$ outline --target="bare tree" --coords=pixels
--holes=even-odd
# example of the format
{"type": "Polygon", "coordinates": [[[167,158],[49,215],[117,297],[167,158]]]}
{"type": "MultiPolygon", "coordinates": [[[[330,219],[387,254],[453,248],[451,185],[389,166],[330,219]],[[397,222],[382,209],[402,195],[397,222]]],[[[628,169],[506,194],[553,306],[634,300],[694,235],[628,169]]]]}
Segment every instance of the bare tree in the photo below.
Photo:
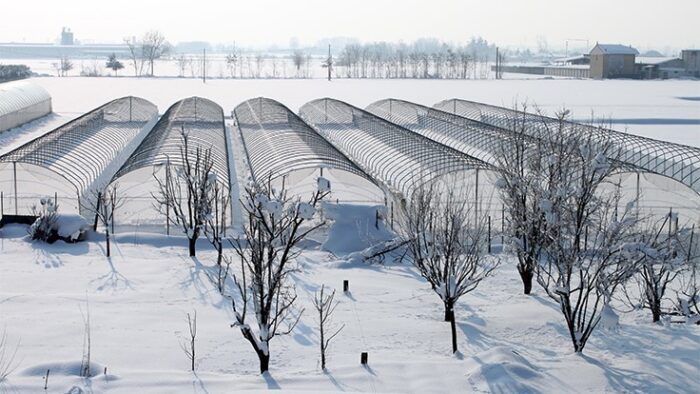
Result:
{"type": "Polygon", "coordinates": [[[235,78],[236,71],[236,67],[240,57],[238,53],[235,50],[226,56],[226,66],[229,72],[231,78],[235,78]]]}
{"type": "MultiPolygon", "coordinates": [[[[294,270],[293,261],[298,254],[296,246],[312,232],[322,226],[325,222],[313,222],[317,205],[330,193],[323,187],[313,193],[307,202],[303,202],[298,198],[290,199],[284,190],[275,192],[269,178],[264,184],[252,183],[246,187],[242,205],[248,216],[242,236],[230,242],[241,261],[241,275],[232,275],[236,294],[231,297],[235,320],[231,327],[238,327],[245,339],[249,341],[259,359],[261,374],[269,370],[270,350],[270,342],[275,336],[289,334],[297,324],[303,311],[294,312],[294,306],[297,296],[293,283],[289,283],[289,276],[294,270]],[[257,327],[257,334],[249,322],[249,307],[254,315],[253,320],[257,327]],[[308,222],[312,223],[308,226],[303,225],[308,222]]],[[[324,178],[319,178],[319,182],[327,182],[324,178]]]]}
{"type": "Polygon", "coordinates": [[[260,53],[255,56],[255,66],[256,64],[255,78],[260,78],[262,74],[262,70],[264,65],[265,59],[264,55],[260,53]]]}
{"type": "Polygon", "coordinates": [[[695,228],[693,227],[688,238],[688,261],[686,270],[679,277],[678,289],[676,289],[676,299],[675,308],[678,314],[686,317],[690,323],[700,324],[700,244],[695,233],[695,228]]]}
{"type": "Polygon", "coordinates": [[[116,182],[103,191],[95,190],[91,190],[91,198],[85,199],[81,199],[80,203],[81,207],[85,209],[89,212],[94,215],[94,230],[97,230],[98,221],[103,227],[105,232],[106,250],[106,256],[110,257],[111,253],[110,242],[110,231],[114,232],[114,215],[116,210],[123,206],[125,201],[124,197],[119,194],[118,189],[118,184],[116,182]]]}
{"type": "Polygon", "coordinates": [[[180,54],[175,60],[176,63],[178,68],[179,76],[180,77],[184,77],[187,69],[190,65],[192,61],[193,60],[189,57],[188,57],[183,54],[180,54]]]}
{"type": "Polygon", "coordinates": [[[192,147],[188,133],[183,126],[181,130],[180,164],[176,165],[168,161],[164,169],[164,177],[158,176],[156,168],[153,175],[158,185],[158,192],[151,195],[155,200],[155,207],[160,213],[166,216],[166,220],[182,229],[189,241],[189,256],[196,256],[196,242],[204,229],[208,217],[214,209],[213,202],[215,186],[217,181],[217,176],[213,169],[214,162],[211,148],[204,149],[200,146],[192,147]]]}
{"type": "MultiPolygon", "coordinates": [[[[672,300],[665,312],[663,306],[669,286],[684,275],[692,275],[692,244],[693,232],[688,228],[679,228],[676,220],[677,216],[670,211],[663,219],[639,234],[634,242],[630,242],[624,245],[624,252],[632,259],[636,259],[639,267],[639,273],[635,276],[641,298],[640,307],[651,310],[653,322],[658,322],[662,315],[674,312],[672,300]]],[[[632,301],[628,294],[627,299],[632,301]]]]}
{"type": "Polygon", "coordinates": [[[156,30],[152,30],[145,33],[142,40],[142,50],[143,56],[150,68],[150,75],[154,76],[154,62],[170,51],[170,47],[162,33],[156,30]]]}
{"type": "Polygon", "coordinates": [[[197,313],[195,309],[193,316],[187,313],[187,318],[189,333],[189,338],[186,340],[181,340],[180,346],[190,362],[191,366],[191,372],[195,372],[196,350],[197,322],[197,313]]]}
{"type": "Polygon", "coordinates": [[[300,50],[295,50],[292,55],[292,61],[296,69],[296,77],[300,77],[301,68],[305,63],[306,58],[304,53],[300,50]]]}
{"type": "Polygon", "coordinates": [[[550,297],[558,303],[565,319],[575,352],[581,353],[595,328],[601,319],[602,313],[614,314],[609,304],[613,293],[636,273],[636,265],[622,254],[622,245],[633,240],[638,221],[634,211],[634,201],[623,204],[619,185],[608,180],[617,169],[614,164],[619,156],[619,149],[609,141],[598,139],[593,134],[574,128],[564,120],[566,113],[560,113],[557,125],[542,136],[540,143],[547,153],[545,165],[539,170],[537,182],[532,183],[533,195],[544,214],[546,225],[544,232],[547,238],[537,273],[538,282],[550,297]]]}
{"type": "Polygon", "coordinates": [[[326,354],[332,339],[336,337],[344,327],[344,325],[337,328],[331,328],[331,318],[339,302],[334,300],[335,290],[330,294],[324,294],[325,285],[322,285],[320,291],[315,293],[313,304],[318,315],[319,328],[320,338],[319,342],[321,355],[321,366],[324,371],[326,368],[326,354]]]}
{"type": "Polygon", "coordinates": [[[500,192],[500,196],[508,219],[505,229],[510,241],[509,245],[518,258],[517,268],[522,281],[524,294],[530,294],[532,289],[532,283],[537,265],[540,259],[543,248],[547,240],[544,233],[545,223],[545,217],[537,197],[533,194],[537,177],[541,175],[540,171],[548,157],[542,145],[537,143],[536,139],[530,136],[532,125],[526,112],[527,108],[525,104],[520,112],[508,119],[509,138],[502,138],[498,150],[496,158],[496,166],[500,175],[496,185],[500,192]]]}
{"type": "Polygon", "coordinates": [[[81,308],[81,314],[83,318],[84,328],[83,354],[81,362],[80,376],[88,378],[92,376],[91,363],[91,329],[90,314],[89,303],[86,298],[86,310],[84,314],[81,308]]]}
{"type": "Polygon", "coordinates": [[[144,54],[142,48],[142,44],[134,37],[130,38],[125,38],[124,43],[128,46],[129,52],[130,60],[134,69],[134,76],[138,77],[142,75],[145,62],[144,54]]]}
{"type": "Polygon", "coordinates": [[[209,194],[211,204],[213,208],[208,216],[207,214],[204,229],[204,233],[209,241],[217,252],[217,276],[213,280],[222,296],[224,293],[225,281],[228,275],[230,264],[230,259],[226,259],[223,253],[223,249],[227,226],[226,221],[227,213],[230,202],[230,192],[226,190],[217,182],[212,187],[209,194]]]}
{"type": "Polygon", "coordinates": [[[401,236],[406,243],[414,265],[431,286],[433,291],[438,295],[444,304],[445,320],[451,323],[453,353],[457,351],[456,326],[454,308],[461,296],[474,290],[480,282],[492,273],[499,263],[497,259],[487,255],[487,223],[484,215],[476,215],[473,211],[473,205],[468,203],[468,193],[463,189],[448,187],[446,183],[440,185],[434,184],[417,190],[408,204],[401,225],[401,236]]]}
{"type": "Polygon", "coordinates": [[[15,346],[13,350],[8,343],[6,330],[3,329],[2,333],[0,335],[0,384],[16,369],[17,365],[15,362],[15,358],[19,347],[19,342],[15,346]]]}
{"type": "Polygon", "coordinates": [[[69,71],[74,68],[73,62],[66,56],[59,56],[58,62],[52,63],[53,68],[55,69],[59,77],[65,77],[69,71]]]}

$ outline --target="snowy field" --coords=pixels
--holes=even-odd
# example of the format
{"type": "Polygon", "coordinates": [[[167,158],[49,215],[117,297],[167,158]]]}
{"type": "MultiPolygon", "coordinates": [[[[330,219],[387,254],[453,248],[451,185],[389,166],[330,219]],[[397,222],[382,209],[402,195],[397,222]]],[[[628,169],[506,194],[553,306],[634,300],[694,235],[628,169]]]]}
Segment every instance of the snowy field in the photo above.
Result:
{"type": "Polygon", "coordinates": [[[452,356],[449,341],[449,324],[442,321],[443,309],[437,297],[413,269],[403,265],[374,266],[353,262],[323,250],[322,243],[359,247],[362,233],[352,234],[343,229],[328,241],[325,234],[318,234],[298,260],[302,271],[293,276],[305,314],[293,334],[273,340],[271,374],[259,376],[256,356],[237,330],[228,326],[233,320],[230,304],[222,299],[206,275],[216,261],[213,253],[200,253],[196,259],[187,257],[185,239],[126,234],[119,235],[111,260],[105,257],[100,241],[73,245],[59,243],[50,246],[25,241],[25,228],[4,228],[0,244],[2,271],[0,278],[0,309],[10,342],[20,341],[17,370],[1,388],[9,393],[38,392],[43,386],[43,376],[50,368],[49,392],[64,393],[77,386],[86,392],[132,393],[137,392],[179,392],[212,393],[280,388],[290,392],[394,392],[437,393],[490,392],[505,393],[552,392],[699,392],[697,373],[700,367],[700,329],[694,325],[652,325],[648,313],[623,314],[618,331],[597,330],[582,357],[574,354],[558,307],[537,288],[532,296],[520,295],[521,285],[513,263],[507,262],[475,291],[464,297],[457,310],[460,354],[452,356]],[[328,373],[321,372],[318,362],[318,334],[310,300],[322,283],[341,292],[343,280],[350,280],[350,294],[341,294],[335,321],[346,326],[331,347],[328,373]],[[196,375],[188,372],[188,361],[177,344],[186,336],[185,313],[198,313],[198,358],[196,375]],[[83,320],[88,299],[92,329],[92,358],[98,375],[90,380],[76,377],[83,346],[83,320]],[[369,368],[359,365],[360,351],[369,351],[369,368]]]}
{"type": "MultiPolygon", "coordinates": [[[[374,209],[342,205],[327,213],[337,219],[329,228],[314,234],[297,261],[301,270],[293,276],[304,315],[291,335],[272,340],[270,374],[259,376],[256,355],[233,323],[231,307],[206,276],[215,267],[215,254],[203,240],[197,258],[187,257],[186,239],[138,232],[117,233],[111,257],[106,259],[101,235],[92,235],[87,243],[47,245],[26,240],[26,226],[0,228],[0,330],[5,329],[10,346],[19,343],[14,372],[0,387],[0,393],[43,392],[45,370],[50,369],[47,393],[76,393],[215,393],[280,389],[286,392],[501,393],[700,392],[700,325],[652,324],[649,312],[621,313],[621,325],[615,330],[597,329],[582,356],[574,354],[565,324],[557,305],[535,286],[532,297],[521,295],[521,283],[512,258],[503,255],[503,264],[473,292],[463,297],[456,309],[460,354],[451,355],[449,323],[443,322],[443,310],[438,298],[414,269],[404,264],[371,265],[353,260],[349,253],[366,247],[373,238],[387,234],[373,231],[374,209]],[[322,284],[337,290],[340,303],[333,320],[346,326],[331,347],[327,373],[320,370],[318,351],[318,329],[310,299],[322,284]],[[193,374],[179,344],[187,335],[186,312],[198,312],[197,374],[193,374]],[[88,302],[92,329],[92,359],[96,376],[88,380],[77,376],[83,349],[83,318],[88,302]],[[359,365],[362,351],[369,352],[369,367],[359,365]],[[350,293],[342,294],[342,280],[350,280],[350,293]]],[[[700,81],[501,80],[497,81],[279,80],[211,80],[205,84],[195,79],[73,78],[36,78],[52,94],[55,114],[0,135],[0,154],[114,98],[133,94],[156,103],[161,113],[178,100],[195,94],[218,102],[227,114],[238,104],[251,97],[264,96],[279,100],[295,111],[309,100],[329,96],[363,107],[379,99],[394,97],[429,105],[453,97],[508,106],[516,100],[528,100],[549,111],[568,107],[577,119],[604,117],[613,121],[615,128],[646,136],[700,147],[700,81]]],[[[236,160],[239,181],[246,178],[242,160],[236,160]]]]}

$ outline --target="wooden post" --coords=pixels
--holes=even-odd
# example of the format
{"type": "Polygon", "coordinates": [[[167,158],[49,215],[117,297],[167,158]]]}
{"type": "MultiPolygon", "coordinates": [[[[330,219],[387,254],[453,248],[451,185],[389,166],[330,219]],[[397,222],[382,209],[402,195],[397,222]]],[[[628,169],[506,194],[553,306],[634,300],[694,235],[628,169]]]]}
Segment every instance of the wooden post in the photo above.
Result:
{"type": "Polygon", "coordinates": [[[361,364],[363,365],[367,365],[368,363],[368,353],[366,352],[362,352],[361,355],[361,364]]]}
{"type": "Polygon", "coordinates": [[[343,280],[343,290],[346,294],[349,290],[349,280],[343,280]]]}
{"type": "Polygon", "coordinates": [[[379,227],[379,222],[380,214],[379,216],[379,211],[378,208],[375,212],[375,228],[378,229],[379,227]]]}
{"type": "Polygon", "coordinates": [[[17,173],[16,162],[13,162],[13,180],[14,190],[15,210],[15,215],[18,215],[18,202],[17,173]]]}

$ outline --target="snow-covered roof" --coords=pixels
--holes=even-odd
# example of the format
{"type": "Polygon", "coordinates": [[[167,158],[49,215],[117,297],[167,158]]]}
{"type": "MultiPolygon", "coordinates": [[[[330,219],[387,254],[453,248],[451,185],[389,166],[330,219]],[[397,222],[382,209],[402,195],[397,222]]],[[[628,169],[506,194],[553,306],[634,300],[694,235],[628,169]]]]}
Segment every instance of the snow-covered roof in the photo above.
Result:
{"type": "Polygon", "coordinates": [[[0,117],[5,115],[51,99],[50,95],[44,88],[34,83],[27,81],[12,81],[14,82],[0,83],[0,117]]]}
{"type": "Polygon", "coordinates": [[[566,63],[574,61],[581,60],[589,58],[589,54],[581,54],[581,55],[566,57],[554,59],[554,62],[559,63],[566,63]]]}
{"type": "Polygon", "coordinates": [[[591,51],[592,55],[598,49],[600,53],[608,54],[631,55],[638,55],[639,53],[637,50],[631,47],[618,44],[597,44],[591,51]]]}
{"type": "Polygon", "coordinates": [[[655,65],[659,65],[676,60],[681,60],[675,57],[636,57],[635,59],[635,63],[640,64],[655,65]]]}

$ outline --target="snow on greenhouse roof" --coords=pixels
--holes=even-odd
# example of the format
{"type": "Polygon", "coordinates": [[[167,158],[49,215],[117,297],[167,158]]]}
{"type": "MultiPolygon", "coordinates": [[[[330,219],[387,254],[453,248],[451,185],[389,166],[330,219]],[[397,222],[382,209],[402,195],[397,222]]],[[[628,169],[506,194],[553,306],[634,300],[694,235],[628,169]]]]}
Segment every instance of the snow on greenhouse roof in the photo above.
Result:
{"type": "Polygon", "coordinates": [[[50,94],[42,87],[34,83],[27,81],[14,81],[12,82],[0,83],[0,116],[8,114],[51,99],[50,94]]]}

